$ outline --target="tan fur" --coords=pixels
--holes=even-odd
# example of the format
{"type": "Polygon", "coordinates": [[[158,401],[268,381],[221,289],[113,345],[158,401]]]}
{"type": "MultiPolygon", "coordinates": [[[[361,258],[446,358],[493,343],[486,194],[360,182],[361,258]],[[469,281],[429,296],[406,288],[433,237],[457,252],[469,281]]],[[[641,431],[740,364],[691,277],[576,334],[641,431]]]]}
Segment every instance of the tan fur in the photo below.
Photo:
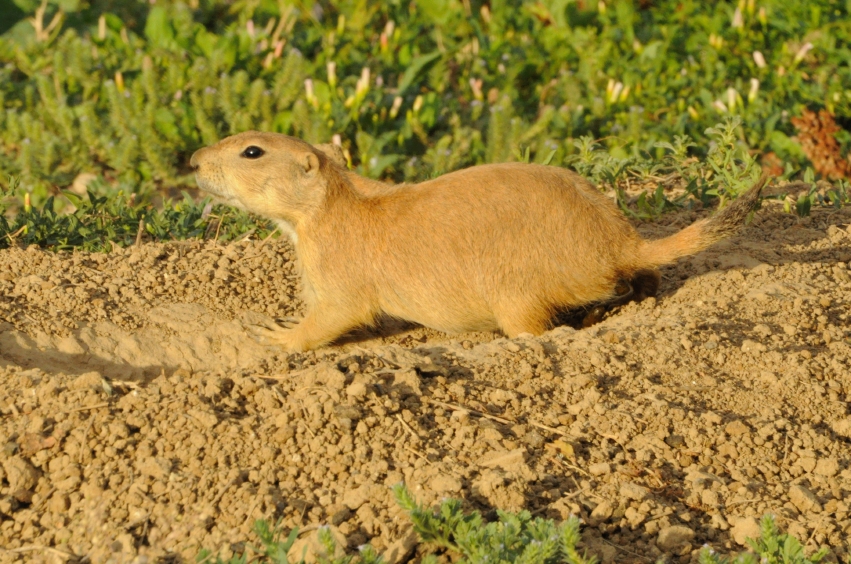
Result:
{"type": "Polygon", "coordinates": [[[327,344],[355,327],[370,324],[382,313],[447,332],[501,330],[509,336],[545,332],[555,311],[611,299],[620,280],[632,281],[641,296],[655,293],[659,278],[657,267],[696,252],[734,231],[757,201],[762,182],[715,218],[700,221],[670,237],[656,241],[644,241],[610,199],[606,198],[584,179],[564,168],[515,163],[477,166],[414,185],[389,186],[349,172],[308,143],[283,135],[247,131],[195,152],[191,161],[200,188],[232,205],[274,219],[292,236],[301,268],[307,316],[292,329],[274,328],[264,334],[290,351],[306,350],[327,344]],[[266,154],[254,160],[240,155],[249,146],[260,147],[266,154]]]}

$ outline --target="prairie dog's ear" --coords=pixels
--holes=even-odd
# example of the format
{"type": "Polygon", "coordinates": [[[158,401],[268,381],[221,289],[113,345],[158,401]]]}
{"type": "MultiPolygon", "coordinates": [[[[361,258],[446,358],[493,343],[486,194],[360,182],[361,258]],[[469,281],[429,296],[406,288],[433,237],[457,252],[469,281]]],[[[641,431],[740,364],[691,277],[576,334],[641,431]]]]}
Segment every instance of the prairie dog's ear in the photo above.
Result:
{"type": "Polygon", "coordinates": [[[314,148],[321,152],[333,162],[340,166],[345,167],[347,166],[347,162],[340,146],[333,144],[328,143],[324,144],[320,144],[314,145],[314,148]]]}
{"type": "Polygon", "coordinates": [[[300,155],[298,160],[307,176],[314,176],[319,173],[320,164],[319,157],[312,152],[306,152],[300,155]]]}

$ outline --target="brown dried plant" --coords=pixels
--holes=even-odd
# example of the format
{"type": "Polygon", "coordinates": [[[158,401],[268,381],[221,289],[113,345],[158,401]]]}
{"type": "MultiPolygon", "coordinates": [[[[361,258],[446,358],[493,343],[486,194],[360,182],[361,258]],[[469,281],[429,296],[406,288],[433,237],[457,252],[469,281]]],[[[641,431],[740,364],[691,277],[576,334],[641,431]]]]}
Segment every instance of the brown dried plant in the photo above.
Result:
{"type": "Polygon", "coordinates": [[[836,123],[832,114],[826,110],[822,110],[817,114],[809,110],[804,110],[800,117],[792,118],[792,123],[798,131],[798,140],[817,173],[827,178],[832,179],[848,178],[851,174],[851,160],[841,155],[840,146],[834,135],[843,129],[836,123]]]}

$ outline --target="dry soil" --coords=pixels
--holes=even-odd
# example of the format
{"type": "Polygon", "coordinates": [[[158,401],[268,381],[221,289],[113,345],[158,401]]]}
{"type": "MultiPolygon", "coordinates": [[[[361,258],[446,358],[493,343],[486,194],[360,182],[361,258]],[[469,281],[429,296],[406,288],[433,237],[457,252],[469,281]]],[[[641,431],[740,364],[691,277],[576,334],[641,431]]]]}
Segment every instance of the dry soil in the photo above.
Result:
{"type": "MultiPolygon", "coordinates": [[[[389,487],[404,481],[421,501],[431,504],[451,495],[491,517],[496,507],[559,519],[575,514],[583,519],[583,546],[607,562],[693,561],[702,544],[725,553],[741,549],[746,536],[756,536],[759,516],[769,513],[812,549],[826,544],[839,557],[848,553],[851,534],[851,306],[851,207],[836,212],[818,209],[804,221],[769,206],[738,236],[665,270],[659,298],[618,307],[590,329],[560,326],[542,336],[509,340],[497,334],[448,335],[392,323],[317,352],[289,355],[254,342],[246,327],[259,320],[300,314],[292,249],[284,240],[148,244],[107,254],[45,252],[33,247],[0,252],[0,561],[70,562],[85,556],[96,562],[192,561],[201,546],[229,555],[244,549],[254,519],[264,518],[301,528],[307,545],[325,523],[351,552],[368,541],[395,562],[417,561],[419,548],[404,557],[411,540],[409,522],[393,502],[389,487]]],[[[646,236],[660,237],[688,224],[701,214],[685,211],[639,227],[646,236]]]]}

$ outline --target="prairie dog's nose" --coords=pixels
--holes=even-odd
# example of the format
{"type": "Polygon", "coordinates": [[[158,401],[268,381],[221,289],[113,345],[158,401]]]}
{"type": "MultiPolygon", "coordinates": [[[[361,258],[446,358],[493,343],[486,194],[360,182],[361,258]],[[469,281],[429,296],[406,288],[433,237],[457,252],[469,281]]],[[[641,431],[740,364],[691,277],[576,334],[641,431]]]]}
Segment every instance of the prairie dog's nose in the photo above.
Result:
{"type": "Polygon", "coordinates": [[[200,161],[199,156],[205,148],[202,148],[193,153],[190,159],[190,166],[193,171],[197,171],[200,165],[200,161]]]}

